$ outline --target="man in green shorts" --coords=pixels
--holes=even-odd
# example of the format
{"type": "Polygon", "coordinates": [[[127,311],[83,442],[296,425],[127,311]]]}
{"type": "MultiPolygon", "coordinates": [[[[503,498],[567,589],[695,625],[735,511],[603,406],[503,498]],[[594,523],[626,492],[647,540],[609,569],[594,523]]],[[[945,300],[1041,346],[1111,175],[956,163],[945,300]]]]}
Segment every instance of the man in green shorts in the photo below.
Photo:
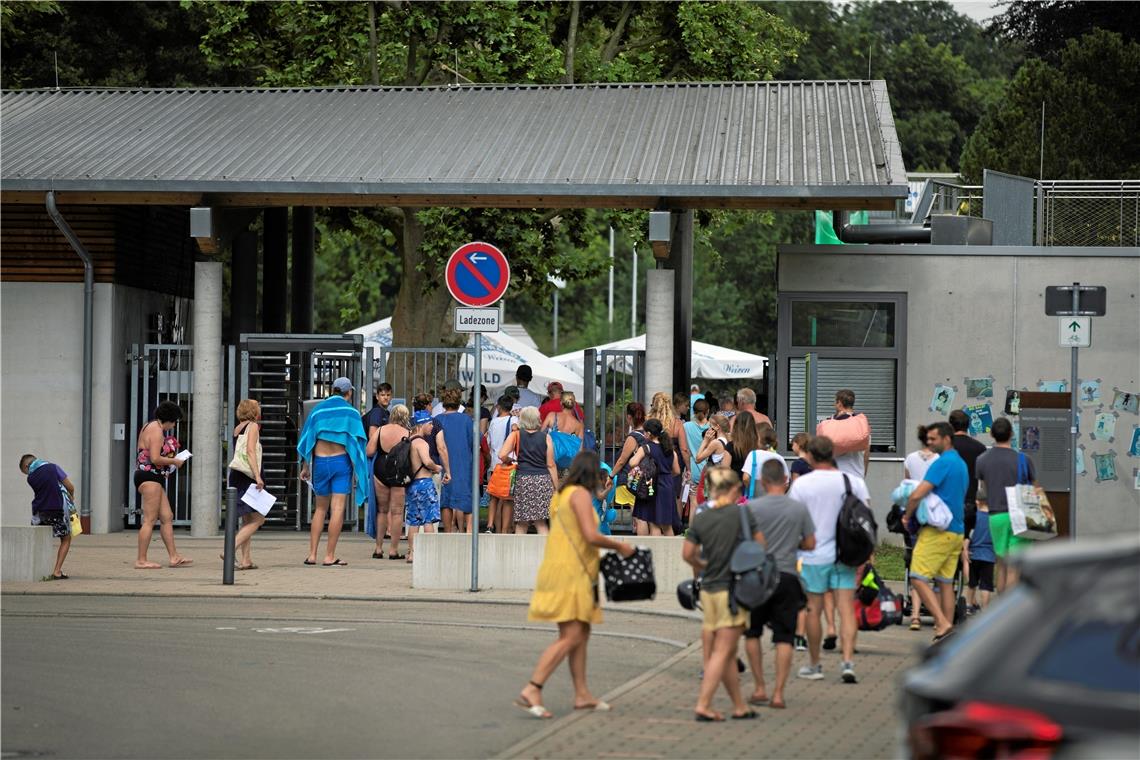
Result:
{"type": "Polygon", "coordinates": [[[1007,418],[1000,418],[993,423],[991,435],[995,442],[993,447],[978,457],[975,468],[978,483],[977,502],[988,506],[990,530],[997,562],[996,588],[999,593],[1017,582],[1015,571],[1006,567],[1004,558],[1034,541],[1013,536],[1010,524],[1006,494],[1006,487],[1024,483],[1036,484],[1034,463],[1021,452],[1013,449],[1011,441],[1013,427],[1007,418]]]}

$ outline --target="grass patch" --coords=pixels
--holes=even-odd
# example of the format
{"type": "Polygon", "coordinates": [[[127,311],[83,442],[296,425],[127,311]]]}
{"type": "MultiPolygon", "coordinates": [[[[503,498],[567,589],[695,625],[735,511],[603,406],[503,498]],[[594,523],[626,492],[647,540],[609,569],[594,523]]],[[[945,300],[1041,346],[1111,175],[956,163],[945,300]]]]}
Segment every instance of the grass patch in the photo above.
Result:
{"type": "Polygon", "coordinates": [[[884,579],[894,581],[902,581],[905,577],[904,547],[888,544],[880,544],[875,551],[874,560],[875,568],[884,579]]]}

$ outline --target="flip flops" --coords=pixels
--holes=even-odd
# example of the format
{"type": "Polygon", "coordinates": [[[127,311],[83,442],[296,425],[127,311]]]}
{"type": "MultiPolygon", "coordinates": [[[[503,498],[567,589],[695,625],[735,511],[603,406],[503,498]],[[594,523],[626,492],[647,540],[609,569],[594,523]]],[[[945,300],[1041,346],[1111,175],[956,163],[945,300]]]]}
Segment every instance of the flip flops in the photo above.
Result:
{"type": "Polygon", "coordinates": [[[694,713],[695,719],[698,722],[723,722],[725,718],[721,715],[716,713],[709,715],[699,713],[694,713]]]}
{"type": "Polygon", "coordinates": [[[611,706],[607,703],[599,700],[598,702],[586,705],[576,706],[572,709],[581,711],[583,710],[597,712],[608,712],[612,710],[611,706]]]}
{"type": "Polygon", "coordinates": [[[768,697],[759,698],[752,696],[747,700],[750,705],[758,706],[763,705],[768,703],[769,701],[768,697]]]}
{"type": "Polygon", "coordinates": [[[311,561],[307,559],[306,558],[303,562],[304,565],[313,566],[317,565],[316,561],[311,561]]]}
{"type": "Polygon", "coordinates": [[[387,557],[388,560],[402,560],[406,558],[404,554],[389,554],[387,557]]]}
{"type": "Polygon", "coordinates": [[[532,704],[520,696],[513,701],[514,705],[530,715],[532,718],[541,719],[549,719],[554,716],[542,704],[532,704]]]}
{"type": "Polygon", "coordinates": [[[732,720],[750,720],[758,718],[758,713],[753,710],[749,710],[741,715],[733,714],[731,717],[732,720]]]}
{"type": "Polygon", "coordinates": [[[257,565],[252,563],[249,565],[242,566],[237,564],[234,569],[237,571],[241,571],[254,570],[259,569],[257,565]]]}
{"type": "Polygon", "coordinates": [[[193,560],[184,557],[180,557],[178,561],[170,563],[169,567],[174,568],[187,567],[193,565],[193,560]]]}
{"type": "Polygon", "coordinates": [[[333,562],[322,562],[322,567],[346,566],[349,564],[336,557],[333,562]]]}

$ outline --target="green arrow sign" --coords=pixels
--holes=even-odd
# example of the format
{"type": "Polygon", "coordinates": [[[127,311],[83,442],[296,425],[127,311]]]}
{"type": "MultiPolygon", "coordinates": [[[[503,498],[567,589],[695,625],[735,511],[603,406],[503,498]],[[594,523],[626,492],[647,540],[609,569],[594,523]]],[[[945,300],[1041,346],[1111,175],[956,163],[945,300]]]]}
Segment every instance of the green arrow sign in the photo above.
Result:
{"type": "Polygon", "coordinates": [[[1080,324],[1074,320],[1068,325],[1070,330],[1073,332],[1077,332],[1080,328],[1080,324]]]}

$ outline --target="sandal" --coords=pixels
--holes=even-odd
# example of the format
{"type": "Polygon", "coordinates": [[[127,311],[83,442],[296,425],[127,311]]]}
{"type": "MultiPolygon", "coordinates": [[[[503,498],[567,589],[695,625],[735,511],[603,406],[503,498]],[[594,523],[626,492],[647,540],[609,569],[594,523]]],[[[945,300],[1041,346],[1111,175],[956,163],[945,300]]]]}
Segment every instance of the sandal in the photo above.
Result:
{"type": "Polygon", "coordinates": [[[916,617],[911,619],[909,630],[913,631],[917,631],[921,630],[921,623],[920,619],[916,617]]]}
{"type": "Polygon", "coordinates": [[[407,558],[402,554],[389,554],[387,557],[388,560],[401,560],[407,558]]]}
{"type": "MultiPolygon", "coordinates": [[[[533,704],[520,695],[513,700],[513,704],[529,714],[532,717],[538,719],[548,719],[553,717],[553,714],[548,711],[542,704],[533,704]]],[[[532,681],[528,681],[529,685],[534,687],[541,692],[543,686],[532,681]]]]}

